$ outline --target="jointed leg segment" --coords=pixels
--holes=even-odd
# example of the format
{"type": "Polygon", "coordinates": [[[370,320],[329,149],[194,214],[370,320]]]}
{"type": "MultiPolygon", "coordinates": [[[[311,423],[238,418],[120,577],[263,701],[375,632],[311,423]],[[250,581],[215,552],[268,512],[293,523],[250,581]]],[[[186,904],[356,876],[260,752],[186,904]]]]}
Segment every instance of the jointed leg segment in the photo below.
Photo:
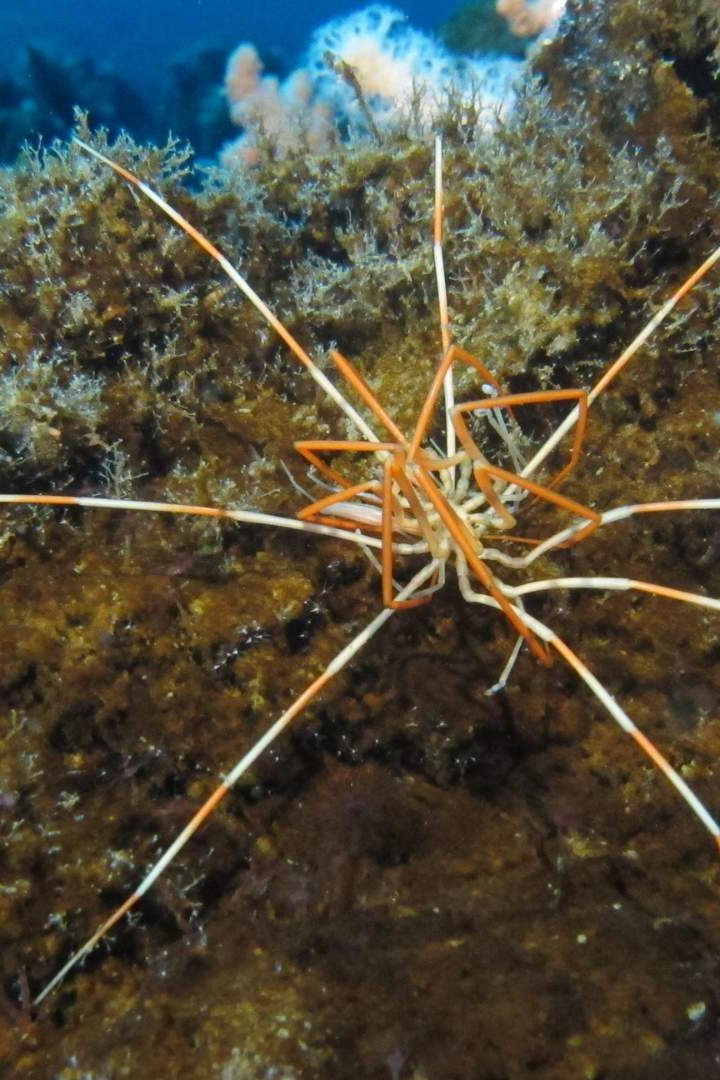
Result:
{"type": "Polygon", "coordinates": [[[573,441],[569,461],[552,479],[544,484],[545,490],[555,487],[561,483],[578,462],[583,443],[587,421],[588,396],[585,391],[574,389],[569,390],[539,391],[508,395],[466,402],[455,406],[452,413],[452,420],[461,443],[471,460],[484,462],[485,458],[470,433],[464,415],[485,410],[492,410],[506,408],[511,411],[526,405],[539,404],[548,404],[563,401],[575,401],[577,416],[573,436],[573,441]]]}

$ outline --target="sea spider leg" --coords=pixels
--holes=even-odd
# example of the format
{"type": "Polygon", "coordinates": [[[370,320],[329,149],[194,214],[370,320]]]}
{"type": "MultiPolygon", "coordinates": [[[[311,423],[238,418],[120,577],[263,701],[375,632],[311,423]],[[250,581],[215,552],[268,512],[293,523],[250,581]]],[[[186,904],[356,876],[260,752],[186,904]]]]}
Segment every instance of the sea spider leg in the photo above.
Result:
{"type": "Polygon", "coordinates": [[[306,459],[343,485],[340,490],[325,496],[301,510],[298,515],[301,519],[319,522],[327,522],[341,527],[343,519],[326,514],[332,507],[339,508],[349,521],[349,528],[356,520],[365,527],[377,529],[382,537],[382,595],[385,605],[398,609],[408,609],[427,602],[431,594],[426,592],[406,600],[399,599],[394,593],[393,552],[397,547],[396,536],[405,533],[420,533],[424,539],[425,549],[437,558],[443,557],[438,538],[429,521],[427,513],[405,471],[405,456],[403,448],[397,445],[325,440],[298,442],[295,446],[306,459]],[[352,485],[320,459],[315,451],[334,452],[392,451],[393,456],[385,462],[382,482],[370,481],[352,485]],[[413,516],[408,517],[404,506],[394,495],[395,486],[402,493],[413,516]],[[374,505],[351,503],[358,496],[375,496],[374,505]]]}
{"type": "MultiPolygon", "coordinates": [[[[324,671],[295,701],[241,759],[196,813],[184,829],[150,870],[137,889],[69,960],[37,997],[36,1004],[40,1003],[93,948],[101,939],[140,899],[188,840],[213,811],[232,786],[267,747],[384,624],[396,608],[405,605],[432,578],[436,583],[430,592],[444,581],[442,567],[432,558],[394,598],[393,604],[385,607],[336,657],[324,671]]],[[[342,409],[376,450],[383,450],[373,431],[344,397],[326,378],[298,343],[219,250],[156,193],[131,173],[77,139],[81,146],[137,187],[157,205],[217,262],[279,334],[316,381],[342,409]]],[[[130,506],[130,501],[84,499],[68,496],[10,496],[4,501],[51,503],[63,505],[105,505],[113,508],[130,506]]],[[[210,508],[184,507],[185,512],[234,517],[234,512],[210,508]]],[[[171,504],[134,503],[136,509],[157,509],[169,512],[184,512],[171,504]]],[[[321,530],[334,536],[344,531],[333,527],[297,522],[310,531],[321,530]]],[[[368,405],[368,396],[374,397],[358,376],[356,381],[350,380],[368,405]]],[[[387,538],[384,533],[381,543],[386,561],[387,538]]],[[[502,594],[493,586],[493,592],[503,604],[502,594]]],[[[370,538],[363,535],[356,540],[362,544],[370,538]]],[[[286,525],[286,519],[279,518],[277,524],[286,525]]],[[[346,361],[346,370],[352,366],[346,361]]],[[[342,356],[338,365],[342,369],[342,356]]],[[[347,500],[348,491],[342,493],[347,500]]]]}
{"type": "MultiPolygon", "coordinates": [[[[699,606],[711,610],[720,611],[720,600],[656,583],[621,577],[613,577],[602,575],[592,575],[583,577],[564,577],[540,580],[513,587],[505,586],[506,595],[514,598],[555,589],[576,589],[626,591],[638,591],[699,606]]],[[[595,528],[639,514],[696,510],[720,510],[720,499],[696,499],[632,505],[613,509],[602,514],[595,528]]],[[[514,559],[495,550],[486,550],[485,557],[518,567],[525,567],[547,551],[570,546],[578,541],[588,531],[582,523],[576,523],[549,538],[526,556],[514,559]]],[[[508,663],[510,671],[517,656],[518,642],[508,663]]],[[[503,675],[497,685],[504,686],[503,675]]]]}
{"type": "MultiPolygon", "coordinates": [[[[631,504],[615,508],[600,513],[595,530],[638,514],[720,509],[720,498],[700,498],[640,504],[631,504]]],[[[587,527],[583,522],[576,522],[552,535],[536,545],[530,552],[522,556],[511,556],[497,549],[485,548],[484,558],[518,569],[525,569],[537,559],[549,551],[564,547],[568,547],[578,542],[587,527]]]]}
{"type": "MultiPolygon", "coordinates": [[[[720,851],[720,826],[701,801],[664,756],[638,727],[581,659],[552,629],[525,611],[518,609],[518,613],[535,634],[555,650],[582,679],[602,706],[650,759],[664,774],[713,837],[720,851]]],[[[496,608],[500,607],[493,597],[472,591],[466,567],[458,565],[458,577],[461,592],[466,601],[496,608]]],[[[692,594],[684,594],[678,590],[663,590],[657,595],[664,595],[715,609],[716,605],[720,608],[720,602],[703,603],[708,599],[692,594]]],[[[629,582],[628,588],[648,586],[642,591],[657,592],[657,587],[641,582],[629,582]]],[[[536,583],[529,583],[529,587],[525,589],[521,586],[516,589],[518,597],[525,592],[538,591],[531,587],[536,583]]],[[[554,586],[551,580],[542,584],[547,587],[554,586]]],[[[507,595],[513,595],[515,591],[507,587],[507,595]]]]}
{"type": "Polygon", "coordinates": [[[519,634],[525,638],[533,654],[544,663],[549,663],[550,659],[548,650],[538,642],[532,631],[519,615],[513,606],[507,602],[497,581],[476,550],[470,535],[458,517],[455,510],[434,484],[429,470],[420,467],[416,464],[415,475],[418,483],[447,530],[448,536],[454,543],[454,551],[456,558],[461,554],[477,579],[492,597],[519,634]]]}
{"type": "MultiPolygon", "coordinates": [[[[364,534],[357,528],[349,529],[346,521],[342,527],[335,527],[330,524],[307,522],[298,519],[252,511],[220,507],[170,503],[152,501],[52,494],[11,494],[1,493],[0,504],[13,505],[40,505],[71,506],[96,509],[109,509],[189,515],[226,519],[245,524],[257,524],[326,536],[348,541],[364,546],[380,548],[383,544],[377,537],[364,534]]],[[[400,554],[418,554],[417,546],[398,544],[400,554]]]]}
{"type": "MultiPolygon", "coordinates": [[[[686,278],[678,288],[651,318],[636,336],[604,373],[587,394],[587,408],[591,406],[596,399],[624,369],[628,363],[679,303],[710,271],[720,260],[720,246],[717,246],[696,270],[686,278]]],[[[578,404],[565,418],[555,431],[551,434],[521,471],[523,477],[531,476],[579,420],[580,410],[578,404]]]]}
{"type": "MultiPolygon", "coordinates": [[[[561,639],[552,630],[549,642],[583,680],[606,710],[626,733],[630,735],[640,748],[663,773],[714,838],[716,845],[720,851],[720,826],[701,801],[664,756],[637,726],[573,650],[561,639]]],[[[537,621],[528,616],[529,621],[534,625],[537,621]]]]}
{"type": "Polygon", "coordinates": [[[534,391],[521,394],[513,394],[466,402],[455,406],[452,412],[452,420],[461,443],[472,460],[484,460],[468,428],[465,414],[504,408],[512,409],[531,404],[545,404],[563,401],[572,401],[576,402],[577,416],[569,460],[554,477],[543,485],[546,490],[558,486],[576,465],[579,459],[583,444],[587,421],[588,405],[588,395],[584,390],[569,389],[565,390],[534,391]]]}
{"type": "Polygon", "coordinates": [[[557,506],[585,519],[585,526],[578,529],[577,540],[582,539],[590,535],[599,525],[601,518],[598,512],[544,486],[502,468],[488,464],[476,464],[474,471],[480,487],[489,499],[497,497],[491,485],[491,478],[495,477],[509,485],[516,486],[533,494],[537,497],[557,506]]]}
{"type": "MultiPolygon", "coordinates": [[[[434,189],[433,250],[440,331],[443,361],[436,374],[417,423],[412,443],[411,458],[425,436],[441,388],[444,396],[445,418],[446,458],[452,459],[456,451],[456,434],[452,421],[452,413],[455,402],[455,397],[452,366],[455,359],[463,359],[481,372],[488,383],[499,392],[501,388],[494,375],[476,358],[452,341],[444,261],[443,240],[444,209],[443,196],[443,158],[442,137],[436,134],[434,149],[434,189]]],[[[450,466],[451,478],[455,467],[450,466]]]]}
{"type": "MultiPolygon", "coordinates": [[[[197,830],[208,818],[240,778],[282,732],[318,695],[322,690],[351,660],[392,616],[393,609],[385,606],[334,658],[323,671],[253,745],[250,749],[234,766],[152,867],[135,890],[70,958],[35,999],[34,1005],[39,1005],[63,980],[70,971],[87,956],[116,923],[135,906],[197,830]]],[[[399,595],[399,599],[409,598],[436,573],[434,559],[416,573],[399,595]]]]}
{"type": "Polygon", "coordinates": [[[73,141],[85,151],[111,169],[139,190],[174,222],[204,251],[221,266],[224,272],[240,290],[284,342],[327,396],[334,401],[362,434],[370,441],[377,441],[377,437],[363,418],[332,382],[326,376],[288,330],[235,267],[210,240],[187,220],[158,193],[131,172],[76,137],[73,141]]]}
{"type": "Polygon", "coordinates": [[[337,350],[333,349],[331,353],[331,357],[343,376],[353,387],[368,407],[373,412],[393,438],[401,445],[406,445],[406,438],[392,419],[387,413],[375,394],[363,378],[355,366],[337,350]]]}
{"type": "MultiPolygon", "coordinates": [[[[499,391],[500,387],[494,376],[482,362],[466,350],[455,344],[450,344],[444,352],[420,411],[408,452],[409,458],[414,458],[427,434],[441,391],[447,386],[449,377],[452,386],[452,370],[456,361],[464,362],[481,374],[485,381],[499,391]]],[[[451,459],[455,453],[456,443],[453,435],[452,445],[448,445],[447,458],[451,459]]],[[[446,410],[447,421],[453,430],[452,416],[455,404],[446,410]]]]}
{"type": "Polygon", "coordinates": [[[432,597],[432,591],[414,595],[411,599],[403,599],[401,595],[393,593],[394,579],[393,573],[394,499],[394,485],[404,495],[413,510],[429,549],[438,561],[444,564],[448,555],[440,546],[437,534],[433,528],[412,484],[405,471],[404,453],[400,450],[397,455],[385,465],[383,481],[383,532],[382,569],[383,601],[387,606],[399,609],[415,607],[427,602],[432,597]]]}
{"type": "MultiPolygon", "coordinates": [[[[321,674],[294,702],[242,758],[196,813],[186,827],[151,869],[138,888],[70,959],[36,998],[35,1004],[39,1004],[94,947],[99,941],[140,899],[188,840],[214,810],[230,789],[265,749],[374,635],[393,613],[394,607],[385,607],[335,658],[321,674]]],[[[225,518],[246,523],[280,526],[356,542],[364,546],[383,547],[383,542],[377,538],[329,526],[248,511],[155,502],[52,495],[0,495],[0,503],[73,506],[188,514],[225,518]]],[[[396,598],[401,602],[415,593],[430,579],[438,577],[438,567],[434,559],[419,571],[396,598]]]]}
{"type": "Polygon", "coordinates": [[[579,576],[542,579],[517,586],[505,586],[506,596],[514,598],[538,592],[548,591],[554,589],[589,589],[619,591],[638,591],[699,606],[711,610],[720,611],[720,600],[691,592],[640,580],[614,576],[592,575],[587,577],[579,576]]]}
{"type": "MultiPolygon", "coordinates": [[[[442,142],[441,135],[436,135],[435,142],[433,240],[433,250],[443,362],[448,361],[442,376],[445,410],[445,420],[446,456],[451,459],[456,452],[455,433],[450,419],[455,400],[451,360],[448,359],[452,346],[447,294],[447,288],[444,267],[443,232],[444,211],[443,198],[443,175],[442,142]]],[[[418,434],[421,424],[418,420],[412,446],[416,451],[423,436],[418,434]]],[[[455,476],[451,470],[451,480],[455,476]]]]}
{"type": "MultiPolygon", "coordinates": [[[[579,457],[589,407],[622,370],[683,297],[713,268],[720,258],[720,246],[676,290],[587,394],[577,391],[577,404],[517,476],[487,465],[463,423],[467,439],[463,444],[468,455],[485,464],[473,469],[490,504],[494,489],[490,482],[483,486],[482,476],[494,475],[509,482],[523,480],[518,486],[552,502],[557,502],[547,487],[527,487],[527,480],[572,429],[576,429],[570,461],[551,483],[558,484],[576,463],[579,457]]],[[[694,793],[655,746],[638,728],[576,654],[549,628],[521,609],[516,612],[522,623],[555,649],[583,680],[606,710],[666,776],[712,835],[720,849],[720,827],[694,793]]],[[[546,551],[567,540],[578,542],[600,526],[635,513],[720,506],[720,500],[687,500],[682,503],[656,503],[616,509],[601,515],[594,511],[585,511],[592,516],[590,523],[576,523],[556,535],[555,542],[543,543],[517,563],[527,565],[546,551]]],[[[435,236],[436,268],[445,358],[450,352],[449,322],[442,257],[442,189],[437,164],[441,147],[436,143],[436,203],[435,236]]],[[[716,609],[718,601],[649,583],[617,579],[611,587],[632,588],[716,609]]],[[[467,600],[506,610],[494,595],[476,594],[471,587],[465,561],[465,551],[462,547],[456,552],[460,590],[467,600]]],[[[445,381],[446,423],[452,423],[462,440],[461,431],[456,428],[455,419],[474,404],[456,407],[452,398],[452,364],[448,359],[445,381]]],[[[520,651],[522,639],[518,637],[498,684],[504,684],[520,651]]],[[[600,587],[614,579],[590,579],[589,587],[600,587]]],[[[521,593],[504,587],[504,591],[520,600],[521,593]]],[[[424,416],[426,425],[434,407],[434,399],[424,416]]],[[[530,582],[525,592],[542,591],[530,582]]],[[[448,458],[455,448],[448,435],[448,458]]],[[[417,448],[421,438],[417,434],[412,447],[417,448]]],[[[506,517],[501,501],[497,499],[496,505],[506,517]]],[[[505,399],[504,405],[523,403],[505,399]]],[[[492,407],[481,403],[473,403],[484,408],[492,407]]]]}
{"type": "MultiPolygon", "coordinates": [[[[301,509],[297,516],[303,515],[303,519],[325,521],[342,528],[343,517],[334,517],[324,512],[333,507],[339,508],[344,515],[347,510],[346,522],[364,521],[365,527],[381,533],[381,521],[378,506],[371,506],[364,504],[350,503],[350,499],[360,496],[380,497],[381,487],[378,481],[372,480],[356,484],[332,493],[301,509]]],[[[353,526],[346,524],[346,529],[353,526]]]]}
{"type": "Polygon", "coordinates": [[[350,490],[366,488],[369,490],[372,485],[354,484],[321,458],[318,452],[338,453],[343,452],[356,453],[379,452],[393,453],[397,446],[393,443],[374,443],[355,440],[299,440],[294,443],[294,447],[302,457],[322,474],[331,480],[339,490],[333,491],[330,496],[313,502],[298,513],[305,520],[311,520],[324,506],[331,505],[344,495],[348,499],[350,490]]]}
{"type": "MultiPolygon", "coordinates": [[[[679,303],[716,265],[720,258],[719,245],[682,283],[657,311],[636,336],[597,381],[594,387],[581,396],[578,402],[566,417],[535,453],[518,475],[522,477],[531,476],[540,466],[573,428],[580,424],[584,433],[587,411],[597,398],[624,369],[630,361],[679,303]]],[[[575,463],[575,443],[571,452],[570,467],[566,467],[552,483],[556,485],[575,463]]],[[[504,494],[514,495],[512,488],[504,494]]]]}

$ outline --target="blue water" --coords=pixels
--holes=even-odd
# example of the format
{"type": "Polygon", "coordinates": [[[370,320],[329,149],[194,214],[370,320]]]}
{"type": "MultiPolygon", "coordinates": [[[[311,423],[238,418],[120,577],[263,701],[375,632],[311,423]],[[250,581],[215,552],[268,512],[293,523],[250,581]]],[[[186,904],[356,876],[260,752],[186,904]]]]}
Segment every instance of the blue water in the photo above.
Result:
{"type": "MultiPolygon", "coordinates": [[[[0,0],[0,163],[14,161],[23,145],[68,138],[76,106],[88,114],[91,127],[103,127],[113,136],[125,129],[137,140],[163,142],[170,132],[191,144],[200,160],[213,160],[225,142],[237,136],[222,90],[227,58],[240,42],[252,42],[262,57],[266,72],[283,77],[301,64],[313,32],[329,21],[369,6],[361,0],[313,0],[309,3],[277,0],[95,0],[0,0]]],[[[444,0],[439,5],[428,0],[402,0],[386,5],[404,13],[411,28],[428,33],[438,31],[463,4],[463,0],[444,0]]]]}
{"type": "MultiPolygon", "coordinates": [[[[54,56],[88,56],[107,64],[141,90],[159,85],[171,60],[189,55],[200,46],[217,46],[228,51],[244,39],[252,42],[262,50],[273,49],[292,67],[313,29],[332,17],[348,13],[364,6],[362,0],[313,0],[307,4],[290,0],[151,0],[104,0],[93,5],[85,0],[0,0],[0,76],[17,72],[27,43],[50,49],[54,56]]],[[[429,31],[442,24],[462,4],[455,0],[438,4],[425,0],[405,0],[392,5],[404,11],[412,25],[429,31]]]]}

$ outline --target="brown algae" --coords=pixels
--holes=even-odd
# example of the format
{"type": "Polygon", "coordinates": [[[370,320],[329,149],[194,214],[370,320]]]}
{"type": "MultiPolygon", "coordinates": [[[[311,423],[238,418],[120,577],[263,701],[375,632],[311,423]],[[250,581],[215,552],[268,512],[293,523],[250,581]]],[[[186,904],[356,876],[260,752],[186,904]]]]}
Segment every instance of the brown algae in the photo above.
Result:
{"type": "MultiPolygon", "coordinates": [[[[140,1068],[161,1077],[180,1060],[187,1076],[507,1076],[706,1075],[717,1051],[718,866],[711,846],[673,794],[592,704],[569,671],[522,659],[504,696],[485,698],[512,641],[503,621],[470,609],[449,589],[426,610],[399,615],[182,855],[135,921],[86,964],[30,1029],[3,1016],[0,1061],[19,1075],[131,1075],[140,1068]]],[[[378,580],[359,552],[264,531],[104,513],[17,511],[4,514],[0,555],[3,845],[0,864],[3,973],[11,1011],[25,970],[34,990],[130,887],[222,771],[380,605],[378,580]]],[[[119,184],[65,149],[23,163],[3,176],[0,469],[3,490],[102,491],[293,512],[301,502],[280,463],[304,482],[291,442],[336,431],[336,415],[203,258],[119,184]]],[[[532,84],[514,119],[493,136],[478,136],[458,104],[444,118],[448,277],[455,335],[514,390],[588,384],[720,235],[717,27],[707,3],[654,5],[622,1],[580,6],[552,47],[536,59],[551,89],[532,84]]],[[[306,345],[320,355],[332,340],[358,363],[392,415],[410,424],[438,353],[430,248],[431,138],[393,133],[382,146],[355,144],[326,157],[263,162],[251,175],[220,175],[194,196],[181,189],[176,151],[118,149],[228,251],[306,345]]],[[[708,282],[594,409],[584,459],[564,491],[594,505],[717,494],[718,286],[708,282]]],[[[557,594],[541,609],[718,809],[718,619],[656,600],[557,594]]],[[[720,596],[717,515],[630,522],[567,554],[572,573],[626,573],[720,596]]],[[[532,531],[550,531],[539,506],[532,531]]],[[[537,415],[536,440],[553,419],[537,415]]]]}

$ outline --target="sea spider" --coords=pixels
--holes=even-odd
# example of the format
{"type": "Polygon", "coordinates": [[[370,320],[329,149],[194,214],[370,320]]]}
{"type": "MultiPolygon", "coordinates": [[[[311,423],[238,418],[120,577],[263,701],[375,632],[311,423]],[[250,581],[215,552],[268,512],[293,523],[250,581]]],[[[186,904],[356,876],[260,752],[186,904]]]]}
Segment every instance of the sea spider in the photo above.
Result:
{"type": "Polygon", "coordinates": [[[601,705],[667,777],[720,846],[720,826],[682,778],[575,653],[555,632],[525,609],[523,597],[552,590],[638,591],[718,611],[720,600],[632,578],[596,576],[547,578],[514,586],[504,583],[495,568],[527,569],[543,555],[577,544],[598,530],[634,515],[720,509],[720,499],[690,499],[629,505],[597,511],[555,491],[580,458],[589,407],[618,376],[663,320],[720,258],[718,247],[669,299],[590,390],[549,390],[506,395],[485,365],[452,341],[443,263],[442,148],[438,138],[435,155],[434,250],[442,355],[412,433],[402,432],[352,364],[336,350],[331,354],[337,369],[367,410],[362,414],[326,375],[222,253],[159,195],[129,171],[82,141],[79,146],[140,190],[211,256],[272,327],[322,390],[343,413],[359,437],[345,440],[303,440],[295,446],[330,491],[304,508],[295,519],[244,510],[83,496],[12,494],[0,496],[3,503],[53,505],[195,515],[294,530],[360,545],[381,571],[383,607],[238,761],[132,893],[69,960],[35,999],[39,1004],[154,884],[171,861],[239,779],[295,717],[299,715],[397,611],[426,604],[445,583],[447,566],[453,567],[463,599],[501,612],[514,629],[517,641],[493,691],[504,687],[523,644],[544,664],[557,652],[586,684],[601,705]],[[544,540],[519,540],[532,548],[524,555],[511,555],[505,545],[523,507],[532,498],[570,514],[570,523],[544,540]],[[568,405],[566,417],[526,461],[521,452],[518,417],[526,406],[568,405]],[[459,403],[455,402],[454,369],[461,364],[473,369],[483,382],[484,398],[459,403]],[[508,465],[493,464],[483,453],[470,419],[486,422],[508,465]],[[568,436],[572,442],[565,464],[541,484],[535,477],[568,436]],[[357,481],[347,476],[343,463],[358,454],[375,462],[374,476],[357,481]],[[406,557],[424,561],[402,584],[396,580],[398,563],[406,557]],[[428,437],[443,399],[442,448],[428,437]]]}

